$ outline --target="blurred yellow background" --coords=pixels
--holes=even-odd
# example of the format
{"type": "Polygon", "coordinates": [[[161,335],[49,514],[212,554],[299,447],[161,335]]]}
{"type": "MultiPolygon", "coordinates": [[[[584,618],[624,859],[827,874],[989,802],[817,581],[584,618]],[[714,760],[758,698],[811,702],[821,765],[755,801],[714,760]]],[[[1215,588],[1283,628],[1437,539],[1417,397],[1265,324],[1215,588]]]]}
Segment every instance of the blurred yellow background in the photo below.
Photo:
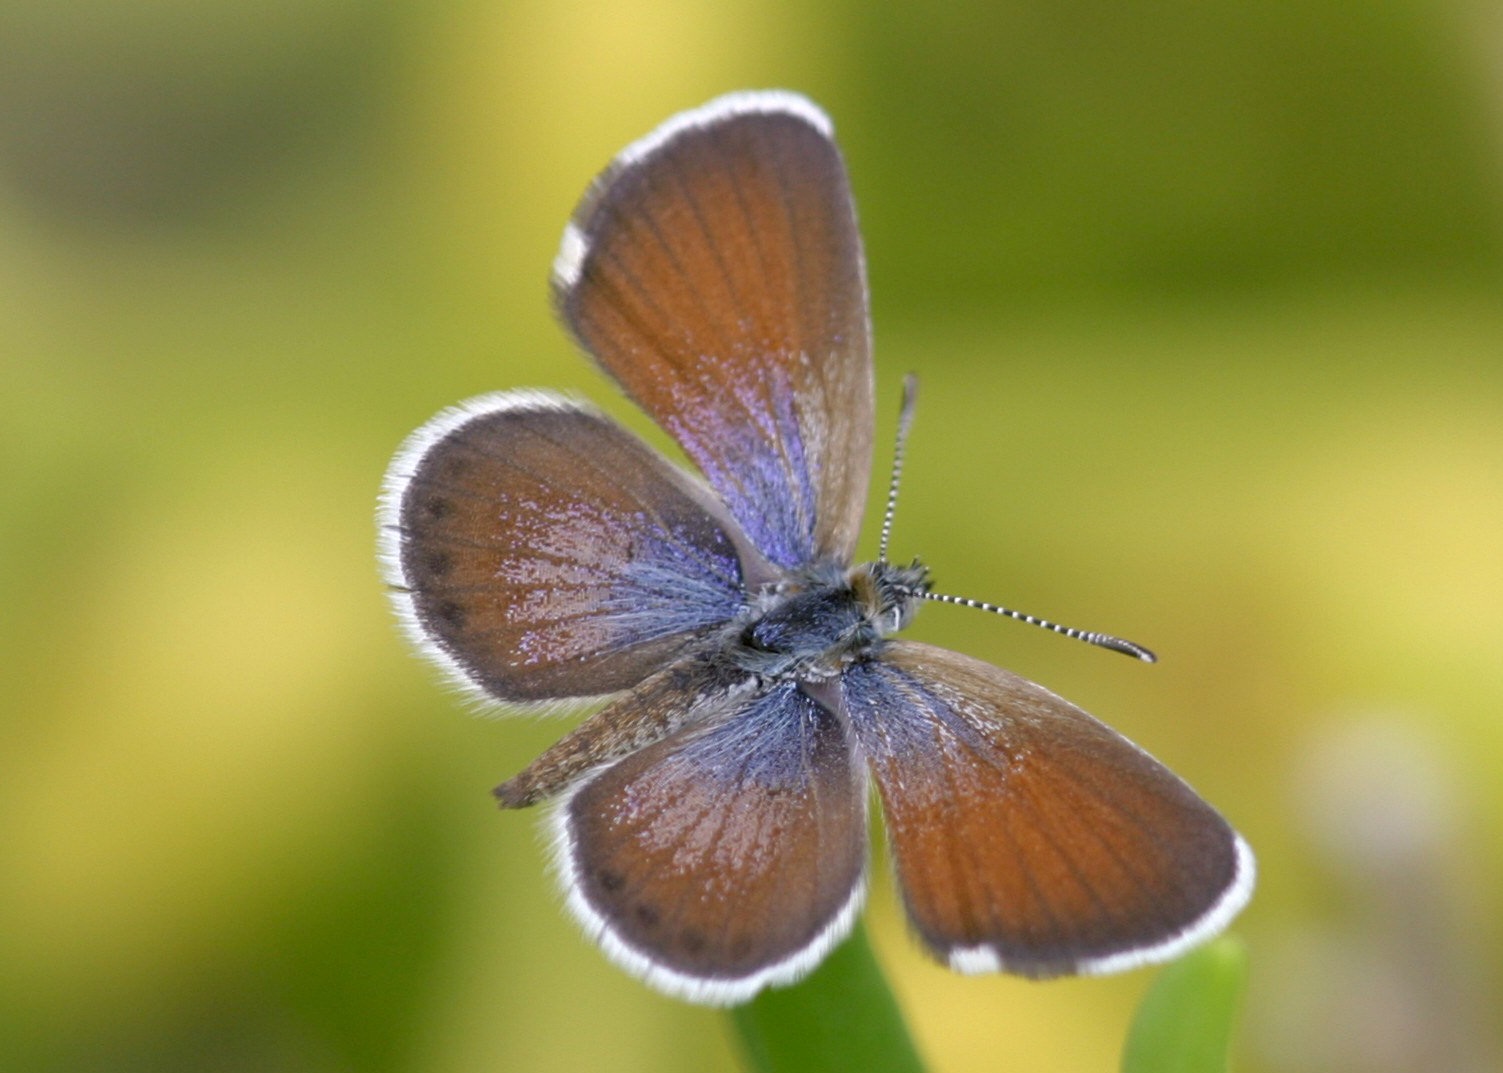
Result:
{"type": "MultiPolygon", "coordinates": [[[[616,150],[674,112],[736,87],[787,86],[810,94],[834,115],[861,210],[872,282],[884,445],[905,370],[924,380],[893,553],[924,556],[943,588],[1149,643],[1163,658],[1153,669],[962,609],[928,608],[912,632],[1018,670],[1083,704],[1169,763],[1230,817],[1260,853],[1260,890],[1236,928],[1249,944],[1253,975],[1235,1065],[1254,1071],[1498,1069],[1503,894],[1503,21],[1487,3],[950,3],[451,2],[10,0],[0,11],[0,1070],[23,1071],[702,1071],[737,1067],[722,1015],[662,999],[607,964],[562,914],[531,814],[498,814],[487,792],[563,731],[559,722],[471,720],[398,639],[374,566],[373,501],[399,440],[441,407],[483,391],[530,384],[581,391],[644,429],[551,324],[544,282],[563,223],[589,180],[616,150]]],[[[921,1046],[937,1071],[1113,1069],[1131,1008],[1152,974],[1047,984],[953,977],[918,954],[880,877],[867,919],[921,1046]]]]}

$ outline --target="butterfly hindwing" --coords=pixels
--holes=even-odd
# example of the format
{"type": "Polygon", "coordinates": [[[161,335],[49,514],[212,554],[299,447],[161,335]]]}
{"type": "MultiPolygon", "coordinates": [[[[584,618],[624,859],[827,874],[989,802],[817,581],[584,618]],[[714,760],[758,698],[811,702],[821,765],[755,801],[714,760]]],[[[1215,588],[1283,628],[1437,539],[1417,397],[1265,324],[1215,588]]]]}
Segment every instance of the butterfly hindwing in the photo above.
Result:
{"type": "Polygon", "coordinates": [[[632,686],[688,650],[734,615],[742,602],[742,552],[755,556],[708,490],[608,419],[557,395],[514,391],[478,399],[440,415],[410,438],[388,473],[382,516],[385,565],[399,611],[416,641],[437,662],[490,700],[525,703],[607,694],[632,686]]]}
{"type": "Polygon", "coordinates": [[[558,812],[559,852],[571,908],[614,960],[661,989],[696,1002],[741,1002],[767,984],[786,983],[804,974],[848,931],[862,898],[867,841],[866,774],[854,757],[845,724],[790,681],[760,689],[732,691],[715,698],[685,692],[681,704],[698,709],[695,721],[582,781],[558,812]]]}

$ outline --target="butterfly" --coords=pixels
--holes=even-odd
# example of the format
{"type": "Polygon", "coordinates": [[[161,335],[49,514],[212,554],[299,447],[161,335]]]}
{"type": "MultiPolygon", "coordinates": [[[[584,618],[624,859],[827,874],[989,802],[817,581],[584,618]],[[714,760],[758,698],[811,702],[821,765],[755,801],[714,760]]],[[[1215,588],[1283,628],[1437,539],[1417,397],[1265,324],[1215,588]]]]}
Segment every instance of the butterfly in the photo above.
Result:
{"type": "Polygon", "coordinates": [[[845,167],[828,116],[802,95],[767,91],[733,93],[674,117],[620,153],[589,189],[565,231],[552,273],[552,297],[564,325],[600,368],[676,442],[699,472],[688,473],[590,405],[549,391],[519,390],[483,396],[441,413],[406,440],[386,475],[380,512],[383,564],[398,614],[417,647],[471,693],[513,708],[540,709],[602,701],[605,705],[494,792],[506,809],[550,801],[557,864],[569,909],[610,959],[663,992],[697,1003],[733,1004],[806,975],[851,929],[865,893],[873,783],[903,903],[917,937],[938,960],[963,973],[1005,971],[1032,977],[1108,972],[1169,959],[1220,931],[1251,897],[1255,862],[1246,842],[1185,783],[1133,744],[1059,696],[1014,674],[950,650],[895,637],[931,592],[927,568],[887,560],[855,561],[871,469],[874,381],[864,258],[845,167]]]}

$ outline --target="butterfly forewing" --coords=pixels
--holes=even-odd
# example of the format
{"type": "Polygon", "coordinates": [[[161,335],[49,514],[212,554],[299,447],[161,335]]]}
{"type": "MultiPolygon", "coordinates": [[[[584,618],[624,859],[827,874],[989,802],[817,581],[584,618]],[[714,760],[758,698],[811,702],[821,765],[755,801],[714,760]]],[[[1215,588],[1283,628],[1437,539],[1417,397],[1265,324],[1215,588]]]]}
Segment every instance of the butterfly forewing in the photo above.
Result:
{"type": "Polygon", "coordinates": [[[1131,743],[1071,704],[1018,676],[953,652],[909,641],[887,645],[882,658],[854,665],[841,682],[843,702],[879,787],[889,840],[905,904],[919,935],[940,959],[963,971],[1008,971],[1034,976],[1103,972],[1166,959],[1219,930],[1247,899],[1252,883],[1252,855],[1227,823],[1176,776],[1131,743]]]}
{"type": "Polygon", "coordinates": [[[593,186],[566,233],[553,278],[556,305],[571,331],[612,377],[684,448],[767,558],[786,569],[826,556],[848,561],[859,530],[869,476],[873,388],[863,257],[845,169],[825,115],[802,97],[784,93],[747,93],[730,95],[676,118],[623,152],[593,186]]]}
{"type": "MultiPolygon", "coordinates": [[[[848,931],[862,895],[867,833],[865,773],[854,760],[846,726],[789,681],[721,703],[676,733],[621,760],[581,784],[560,813],[562,863],[572,908],[615,961],[666,991],[692,1000],[716,1003],[742,1001],[766,984],[786,983],[808,971],[848,931]]],[[[685,692],[682,705],[704,707],[705,697],[685,692]]]]}
{"type": "Polygon", "coordinates": [[[709,491],[610,421],[556,396],[521,392],[486,397],[441,415],[414,435],[391,466],[383,515],[388,577],[408,627],[431,657],[495,701],[527,702],[605,694],[635,685],[733,616],[742,601],[740,538],[709,491]]]}

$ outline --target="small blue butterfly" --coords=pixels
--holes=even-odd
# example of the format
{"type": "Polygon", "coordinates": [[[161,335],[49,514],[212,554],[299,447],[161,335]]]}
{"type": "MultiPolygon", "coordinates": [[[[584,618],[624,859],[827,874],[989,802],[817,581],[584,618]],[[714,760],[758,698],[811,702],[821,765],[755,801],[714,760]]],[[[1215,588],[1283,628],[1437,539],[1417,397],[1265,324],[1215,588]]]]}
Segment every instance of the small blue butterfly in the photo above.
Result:
{"type": "MultiPolygon", "coordinates": [[[[388,470],[381,512],[382,552],[398,612],[418,647],[466,687],[491,701],[522,708],[605,700],[605,706],[495,792],[508,809],[552,799],[558,861],[570,909],[612,960],[665,992],[691,1001],[729,1005],[808,973],[849,931],[865,894],[871,781],[876,784],[902,898],[918,937],[938,959],[963,972],[1007,971],[1036,977],[1113,971],[1168,959],[1221,930],[1250,898],[1255,869],[1248,845],[1177,776],[1077,707],[1019,676],[945,649],[893,638],[931,593],[923,565],[854,559],[870,477],[874,389],[864,260],[847,178],[828,117],[805,98],[786,92],[734,93],[675,117],[621,153],[592,186],[566,230],[551,281],[559,316],[598,365],[678,443],[704,479],[683,471],[596,410],[552,392],[514,391],[482,397],[441,414],[409,438],[388,470]]],[[[1151,659],[1128,642],[1086,637],[1151,659]]]]}

